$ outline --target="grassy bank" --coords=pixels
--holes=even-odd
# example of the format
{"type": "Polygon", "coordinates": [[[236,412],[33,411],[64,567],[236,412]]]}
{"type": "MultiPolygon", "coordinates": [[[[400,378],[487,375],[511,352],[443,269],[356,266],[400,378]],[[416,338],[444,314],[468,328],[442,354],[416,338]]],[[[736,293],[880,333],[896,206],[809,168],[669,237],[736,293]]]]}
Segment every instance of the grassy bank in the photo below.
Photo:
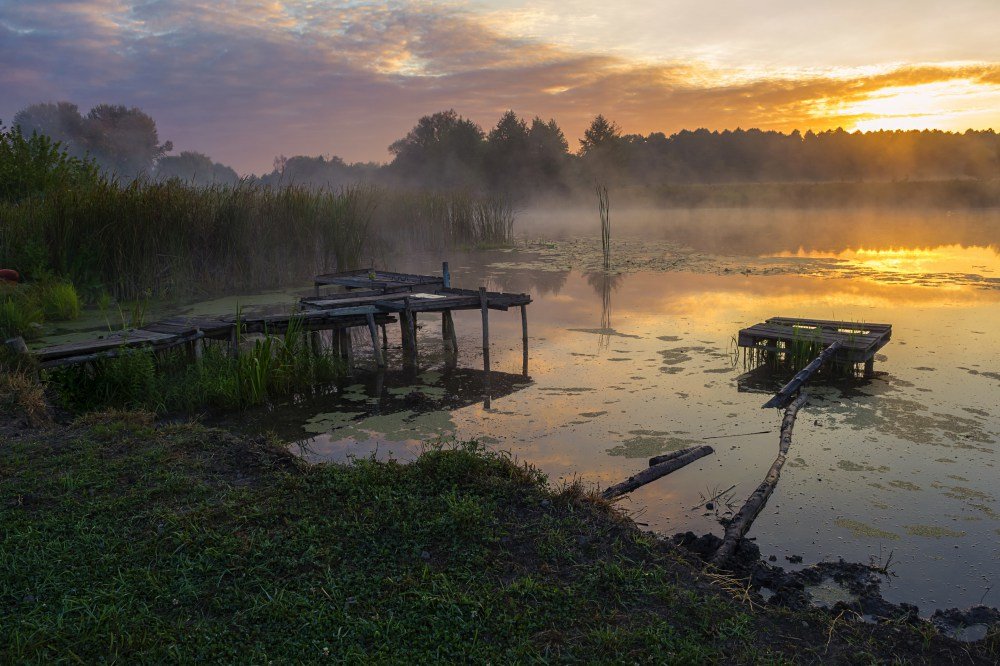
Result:
{"type": "Polygon", "coordinates": [[[267,440],[241,440],[223,432],[191,424],[155,425],[143,414],[121,413],[88,416],[67,427],[44,430],[4,430],[0,442],[0,591],[0,661],[175,661],[280,662],[330,659],[354,662],[561,661],[716,663],[803,661],[848,662],[957,658],[986,663],[986,647],[976,647],[968,654],[925,627],[856,625],[824,614],[751,609],[667,546],[638,531],[633,524],[576,486],[554,491],[534,469],[472,445],[430,449],[411,465],[360,460],[351,465],[304,465],[267,440]]]}

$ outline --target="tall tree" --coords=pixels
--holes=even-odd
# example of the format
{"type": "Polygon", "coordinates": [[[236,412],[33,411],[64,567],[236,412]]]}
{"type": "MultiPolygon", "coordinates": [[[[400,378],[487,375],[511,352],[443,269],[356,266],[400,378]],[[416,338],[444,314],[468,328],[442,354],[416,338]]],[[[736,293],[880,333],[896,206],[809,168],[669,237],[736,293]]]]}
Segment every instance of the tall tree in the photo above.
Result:
{"type": "Polygon", "coordinates": [[[485,170],[489,186],[500,191],[513,192],[520,189],[527,175],[525,172],[530,158],[527,124],[513,112],[509,110],[502,115],[497,124],[486,137],[485,170]]]}
{"type": "Polygon", "coordinates": [[[398,176],[430,186],[453,187],[479,185],[484,143],[484,134],[482,129],[472,121],[459,116],[453,109],[422,117],[406,136],[390,145],[389,150],[395,157],[390,167],[398,176]]]}
{"type": "Polygon", "coordinates": [[[130,177],[151,170],[156,161],[172,149],[170,140],[160,145],[155,122],[150,116],[137,107],[128,108],[122,105],[101,104],[91,109],[87,116],[86,131],[95,156],[109,169],[119,175],[130,177]]]}

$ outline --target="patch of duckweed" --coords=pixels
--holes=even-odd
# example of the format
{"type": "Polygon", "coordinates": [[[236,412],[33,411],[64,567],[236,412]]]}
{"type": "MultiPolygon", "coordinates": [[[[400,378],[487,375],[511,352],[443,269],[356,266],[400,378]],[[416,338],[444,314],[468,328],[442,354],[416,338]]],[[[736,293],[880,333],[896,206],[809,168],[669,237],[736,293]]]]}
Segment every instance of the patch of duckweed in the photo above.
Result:
{"type": "Polygon", "coordinates": [[[905,490],[914,491],[919,491],[923,489],[921,487],[913,483],[907,481],[897,480],[887,482],[889,486],[905,490]]]}
{"type": "Polygon", "coordinates": [[[859,521],[843,518],[839,518],[834,521],[837,526],[851,531],[853,536],[857,538],[864,537],[895,540],[899,538],[897,534],[883,530],[859,521]]]}
{"type": "Polygon", "coordinates": [[[952,537],[954,538],[966,536],[966,532],[962,531],[955,531],[945,528],[937,526],[919,525],[909,525],[905,526],[907,533],[912,536],[916,536],[939,539],[943,537],[952,537]]]}
{"type": "Polygon", "coordinates": [[[563,395],[571,395],[597,390],[592,387],[539,387],[539,390],[552,394],[563,395]]]}
{"type": "Polygon", "coordinates": [[[446,389],[442,387],[422,385],[415,385],[413,386],[395,387],[387,389],[387,393],[396,397],[404,397],[416,392],[432,398],[440,398],[446,396],[446,389]]]}
{"type": "Polygon", "coordinates": [[[943,488],[949,490],[943,495],[956,499],[967,500],[971,499],[988,500],[994,499],[990,494],[970,488],[959,486],[947,486],[942,484],[934,483],[932,486],[939,489],[943,488]]]}
{"type": "Polygon", "coordinates": [[[363,416],[365,412],[333,412],[327,413],[317,414],[305,422],[303,428],[306,432],[319,434],[320,433],[327,433],[342,428],[359,417],[363,416]]]}
{"type": "Polygon", "coordinates": [[[700,441],[682,437],[678,437],[675,433],[665,431],[647,430],[631,430],[628,434],[633,436],[606,450],[608,455],[635,458],[647,457],[694,446],[700,444],[700,441]]]}
{"type": "Polygon", "coordinates": [[[664,335],[666,336],[661,336],[657,337],[657,340],[668,342],[680,341],[682,338],[675,336],[664,335]]]}
{"type": "Polygon", "coordinates": [[[595,411],[593,412],[583,412],[578,415],[586,418],[595,418],[604,415],[608,413],[607,411],[595,411]]]}
{"type": "Polygon", "coordinates": [[[440,372],[430,370],[420,374],[418,377],[422,383],[427,384],[435,384],[441,379],[442,375],[440,372]]]}
{"type": "Polygon", "coordinates": [[[692,358],[686,353],[690,348],[677,348],[673,349],[662,350],[658,352],[662,357],[662,363],[665,365],[675,365],[692,360],[692,358]]]}
{"type": "Polygon", "coordinates": [[[837,467],[844,471],[857,472],[887,472],[890,468],[886,466],[875,467],[868,465],[859,463],[849,460],[841,460],[837,462],[837,467]]]}

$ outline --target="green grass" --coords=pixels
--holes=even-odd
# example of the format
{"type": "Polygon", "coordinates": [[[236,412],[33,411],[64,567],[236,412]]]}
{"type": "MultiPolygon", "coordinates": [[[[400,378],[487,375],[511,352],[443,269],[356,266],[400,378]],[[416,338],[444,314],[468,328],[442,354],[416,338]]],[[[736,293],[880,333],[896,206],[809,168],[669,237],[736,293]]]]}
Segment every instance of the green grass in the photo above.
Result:
{"type": "Polygon", "coordinates": [[[673,573],[639,534],[621,529],[598,547],[578,548],[579,537],[610,528],[596,523],[593,510],[572,493],[552,497],[537,472],[471,446],[427,452],[413,465],[359,461],[350,466],[300,467],[262,442],[241,442],[218,432],[189,425],[157,428],[133,417],[98,420],[70,432],[59,448],[19,441],[2,447],[3,497],[17,498],[0,520],[0,640],[5,660],[312,661],[327,657],[350,661],[499,661],[571,658],[631,659],[638,654],[699,664],[728,654],[757,655],[752,629],[739,638],[729,628],[747,625],[741,610],[720,597],[696,595],[673,584],[673,573]]]}
{"type": "Polygon", "coordinates": [[[472,444],[431,448],[411,464],[359,460],[349,465],[304,465],[264,438],[247,440],[192,424],[154,426],[146,415],[121,413],[86,417],[70,427],[0,439],[0,661],[22,663],[97,662],[158,662],[297,663],[327,659],[357,663],[525,662],[686,663],[874,662],[897,656],[905,661],[941,642],[932,635],[925,649],[908,629],[833,622],[820,612],[752,611],[711,583],[683,559],[575,485],[553,491],[536,470],[472,444]]]}

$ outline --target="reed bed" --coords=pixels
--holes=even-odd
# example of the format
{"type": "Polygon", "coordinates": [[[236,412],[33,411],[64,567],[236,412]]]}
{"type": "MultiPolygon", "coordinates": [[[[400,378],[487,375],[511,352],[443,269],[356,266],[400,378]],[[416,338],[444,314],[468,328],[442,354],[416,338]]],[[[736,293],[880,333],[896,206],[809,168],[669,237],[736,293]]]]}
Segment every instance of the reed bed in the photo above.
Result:
{"type": "Polygon", "coordinates": [[[429,248],[442,247],[495,247],[509,244],[513,240],[514,210],[506,198],[493,195],[477,195],[464,192],[408,191],[387,192],[377,215],[376,225],[386,244],[429,248]]]}
{"type": "Polygon", "coordinates": [[[504,199],[460,193],[398,192],[365,185],[346,187],[336,191],[316,190],[294,185],[272,188],[247,180],[233,186],[191,187],[176,180],[163,182],[139,180],[125,185],[101,178],[85,185],[55,189],[17,203],[0,203],[0,265],[15,267],[30,277],[53,275],[69,279],[88,297],[96,300],[104,292],[119,300],[189,293],[217,293],[232,289],[259,290],[300,282],[320,272],[351,269],[370,264],[376,254],[412,248],[494,245],[511,239],[514,213],[504,199]]]}

